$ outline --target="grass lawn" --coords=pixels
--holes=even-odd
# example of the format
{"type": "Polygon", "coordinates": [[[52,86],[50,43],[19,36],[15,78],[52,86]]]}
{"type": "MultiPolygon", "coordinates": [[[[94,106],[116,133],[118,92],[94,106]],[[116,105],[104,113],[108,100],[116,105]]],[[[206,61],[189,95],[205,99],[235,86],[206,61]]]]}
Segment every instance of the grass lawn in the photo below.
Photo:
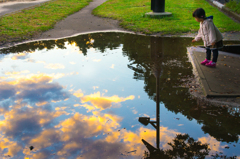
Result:
{"type": "Polygon", "coordinates": [[[172,17],[167,17],[159,19],[147,17],[143,16],[148,12],[151,12],[151,0],[109,0],[100,6],[94,9],[93,14],[98,16],[111,18],[115,19],[120,20],[120,24],[123,28],[137,32],[141,32],[147,34],[159,33],[164,34],[176,34],[190,32],[194,32],[198,31],[199,27],[199,23],[192,17],[192,12],[197,8],[202,7],[205,11],[207,16],[214,15],[214,22],[221,32],[234,31],[240,31],[240,24],[235,22],[221,12],[216,8],[210,5],[207,1],[203,0],[165,0],[165,12],[172,12],[172,17]]]}
{"type": "Polygon", "coordinates": [[[3,43],[7,42],[18,41],[31,38],[34,35],[39,32],[45,31],[51,29],[57,21],[58,21],[64,18],[73,13],[78,11],[87,5],[88,5],[91,0],[54,0],[41,4],[40,6],[30,9],[26,9],[6,16],[0,17],[0,44],[3,43]]]}

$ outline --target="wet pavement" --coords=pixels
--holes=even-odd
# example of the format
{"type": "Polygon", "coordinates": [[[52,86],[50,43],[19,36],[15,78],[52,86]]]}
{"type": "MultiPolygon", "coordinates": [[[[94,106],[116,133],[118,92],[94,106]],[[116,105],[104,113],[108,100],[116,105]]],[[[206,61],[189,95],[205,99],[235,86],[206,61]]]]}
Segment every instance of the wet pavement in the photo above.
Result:
{"type": "Polygon", "coordinates": [[[198,74],[204,89],[205,93],[207,97],[240,97],[240,78],[239,80],[240,74],[239,62],[240,60],[240,53],[238,54],[231,53],[227,52],[219,51],[219,55],[217,64],[216,68],[210,68],[200,64],[205,58],[206,56],[206,52],[204,48],[196,47],[192,47],[188,49],[188,51],[191,55],[193,61],[193,65],[194,65],[198,74]]]}
{"type": "Polygon", "coordinates": [[[199,104],[199,101],[193,98],[186,83],[191,83],[195,77],[192,64],[188,56],[187,47],[191,46],[191,38],[150,37],[124,33],[112,33],[101,33],[87,34],[69,38],[31,42],[0,50],[0,106],[0,141],[2,145],[1,157],[16,158],[64,158],[68,159],[75,158],[117,158],[121,159],[148,158],[158,158],[163,156],[167,158],[181,157],[181,154],[189,149],[194,150],[181,158],[189,158],[199,156],[203,158],[213,158],[211,156],[240,157],[239,146],[240,131],[238,127],[240,121],[239,108],[227,107],[216,107],[211,105],[199,104]],[[146,124],[146,119],[154,123],[144,126],[138,121],[140,117],[146,117],[141,122],[146,124]],[[155,151],[159,145],[159,150],[155,151]],[[181,149],[175,147],[184,147],[181,149]]]}

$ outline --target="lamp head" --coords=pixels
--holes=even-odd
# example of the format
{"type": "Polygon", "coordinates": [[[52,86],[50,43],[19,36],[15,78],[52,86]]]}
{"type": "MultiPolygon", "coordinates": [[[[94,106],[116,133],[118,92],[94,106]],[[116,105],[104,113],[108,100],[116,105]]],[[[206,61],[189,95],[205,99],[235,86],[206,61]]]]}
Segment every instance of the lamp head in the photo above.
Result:
{"type": "Polygon", "coordinates": [[[150,122],[150,117],[139,117],[139,120],[138,121],[144,125],[147,126],[150,122]]]}

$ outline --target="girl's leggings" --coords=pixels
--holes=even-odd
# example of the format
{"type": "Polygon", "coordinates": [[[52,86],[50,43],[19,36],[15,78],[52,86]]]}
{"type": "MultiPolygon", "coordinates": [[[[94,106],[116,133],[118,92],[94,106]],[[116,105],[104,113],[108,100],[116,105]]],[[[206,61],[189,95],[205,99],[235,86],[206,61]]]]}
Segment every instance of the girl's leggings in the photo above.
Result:
{"type": "Polygon", "coordinates": [[[206,59],[209,60],[211,59],[211,50],[213,53],[213,57],[212,62],[217,62],[218,54],[218,49],[214,49],[212,50],[208,48],[206,48],[206,59]]]}

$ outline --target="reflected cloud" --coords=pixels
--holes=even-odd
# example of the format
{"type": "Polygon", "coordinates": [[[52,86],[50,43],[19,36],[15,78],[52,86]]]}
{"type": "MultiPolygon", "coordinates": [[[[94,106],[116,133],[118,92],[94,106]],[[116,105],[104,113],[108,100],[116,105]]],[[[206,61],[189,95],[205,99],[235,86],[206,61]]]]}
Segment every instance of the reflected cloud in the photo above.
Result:
{"type": "Polygon", "coordinates": [[[15,72],[5,72],[5,75],[10,76],[16,75],[29,73],[29,70],[23,70],[25,71],[15,72]]]}
{"type": "Polygon", "coordinates": [[[134,109],[134,110],[131,111],[135,114],[139,113],[138,112],[138,111],[134,109]]]}
{"type": "Polygon", "coordinates": [[[36,61],[36,63],[41,63],[46,64],[46,62],[44,61],[36,61]]]}
{"type": "Polygon", "coordinates": [[[102,150],[105,149],[104,154],[106,158],[110,154],[115,155],[117,151],[113,152],[110,150],[118,149],[124,145],[122,143],[118,143],[112,144],[105,141],[97,140],[96,141],[91,139],[92,137],[100,135],[104,132],[107,133],[111,133],[115,129],[116,129],[120,126],[119,123],[122,119],[115,115],[107,114],[101,114],[98,112],[93,112],[93,115],[89,116],[76,113],[71,117],[59,123],[54,129],[50,129],[44,130],[37,136],[29,141],[29,144],[34,146],[38,150],[43,149],[52,145],[56,143],[62,143],[57,151],[56,155],[62,156],[66,155],[67,156],[72,156],[76,155],[80,151],[88,157],[92,155],[92,152],[98,152],[97,154],[93,153],[96,158],[102,150]]]}
{"type": "Polygon", "coordinates": [[[63,69],[66,67],[64,65],[60,64],[56,64],[58,63],[54,64],[48,64],[44,67],[46,68],[51,69],[63,69]]]}
{"type": "Polygon", "coordinates": [[[100,59],[93,59],[94,62],[100,62],[102,60],[100,59]]]}
{"type": "MultiPolygon", "coordinates": [[[[49,104],[49,102],[53,100],[54,101],[64,100],[68,98],[69,94],[68,93],[63,91],[64,87],[55,82],[51,82],[53,81],[53,76],[44,74],[30,75],[23,77],[22,76],[18,77],[18,73],[12,73],[6,78],[11,78],[16,77],[17,79],[10,81],[0,81],[0,105],[1,105],[5,106],[0,110],[3,111],[8,110],[8,106],[12,105],[15,107],[21,107],[21,104],[28,102],[32,105],[41,106],[49,104]],[[9,100],[7,101],[4,100],[9,100]]],[[[57,78],[64,75],[58,75],[54,77],[57,78]]]]}
{"type": "Polygon", "coordinates": [[[27,59],[29,54],[24,53],[20,53],[16,55],[15,55],[10,59],[15,60],[17,60],[22,59],[20,60],[27,59]]]}
{"type": "MultiPolygon", "coordinates": [[[[6,80],[7,79],[12,79],[21,80],[27,78],[25,79],[29,79],[34,78],[34,76],[38,77],[43,76],[48,76],[52,78],[53,79],[58,79],[63,77],[66,76],[64,73],[58,73],[54,74],[56,73],[48,74],[43,73],[37,74],[31,74],[31,72],[30,74],[28,70],[24,70],[26,71],[16,72],[7,72],[5,73],[6,77],[2,78],[6,80]],[[29,74],[26,75],[26,73],[28,73],[29,74]]],[[[66,75],[73,75],[77,73],[74,72],[72,73],[66,75]]]]}
{"type": "Polygon", "coordinates": [[[125,98],[119,97],[116,95],[109,97],[107,97],[101,96],[100,92],[98,92],[93,94],[92,94],[81,97],[81,102],[83,103],[90,102],[94,107],[95,105],[95,108],[103,110],[111,107],[112,105],[112,103],[118,103],[128,100],[133,100],[135,97],[132,95],[125,98]]]}
{"type": "Polygon", "coordinates": [[[5,54],[0,54],[0,63],[2,59],[5,59],[3,58],[7,55],[5,54]]]}
{"type": "Polygon", "coordinates": [[[95,90],[99,88],[98,86],[93,86],[93,90],[95,90]]]}
{"type": "Polygon", "coordinates": [[[16,90],[15,87],[7,82],[0,82],[0,100],[4,100],[7,99],[15,94],[16,94],[16,90]]]}
{"type": "MultiPolygon", "coordinates": [[[[76,113],[71,117],[61,122],[52,129],[43,130],[40,134],[33,138],[29,141],[29,145],[34,145],[38,151],[39,150],[52,146],[56,143],[62,145],[54,148],[58,148],[56,155],[61,156],[73,156],[77,155],[76,158],[80,156],[83,158],[106,158],[112,156],[109,158],[120,158],[119,155],[128,156],[134,156],[138,157],[141,156],[145,149],[145,147],[141,141],[142,138],[146,139],[152,143],[156,142],[155,141],[155,130],[142,127],[139,128],[134,132],[130,130],[122,129],[118,129],[121,127],[120,123],[122,119],[119,116],[111,114],[101,114],[100,112],[94,111],[92,115],[85,115],[78,113],[76,113]],[[93,140],[93,138],[101,135],[101,139],[93,140]]],[[[169,142],[175,137],[178,132],[169,129],[165,127],[161,127],[161,142],[163,142],[163,148],[169,148],[168,142],[169,142]]]]}
{"type": "Polygon", "coordinates": [[[75,65],[77,63],[73,62],[69,62],[70,64],[75,65]]]}
{"type": "Polygon", "coordinates": [[[5,137],[2,135],[0,135],[0,147],[1,153],[5,156],[9,156],[7,155],[12,156],[13,156],[17,154],[22,148],[19,144],[18,146],[17,143],[13,141],[11,141],[7,138],[3,138],[5,137]],[[7,150],[7,152],[3,153],[6,148],[7,150]]]}
{"type": "Polygon", "coordinates": [[[73,93],[74,97],[75,96],[79,98],[79,97],[83,97],[84,95],[81,89],[78,90],[73,93]]]}
{"type": "Polygon", "coordinates": [[[206,136],[208,137],[202,137],[198,139],[198,140],[204,144],[209,144],[209,148],[214,151],[220,151],[221,146],[220,148],[220,142],[218,141],[214,138],[210,136],[206,136]]]}
{"type": "Polygon", "coordinates": [[[42,101],[44,102],[40,102],[36,103],[36,106],[42,106],[48,104],[50,104],[46,101],[42,101]]]}
{"type": "Polygon", "coordinates": [[[67,113],[64,111],[60,111],[50,112],[46,110],[40,109],[36,109],[26,108],[25,110],[15,109],[12,110],[7,113],[4,114],[5,119],[1,121],[0,122],[0,129],[1,133],[5,136],[9,138],[16,138],[20,137],[23,142],[28,140],[41,130],[41,127],[48,125],[53,119],[67,113]]]}

